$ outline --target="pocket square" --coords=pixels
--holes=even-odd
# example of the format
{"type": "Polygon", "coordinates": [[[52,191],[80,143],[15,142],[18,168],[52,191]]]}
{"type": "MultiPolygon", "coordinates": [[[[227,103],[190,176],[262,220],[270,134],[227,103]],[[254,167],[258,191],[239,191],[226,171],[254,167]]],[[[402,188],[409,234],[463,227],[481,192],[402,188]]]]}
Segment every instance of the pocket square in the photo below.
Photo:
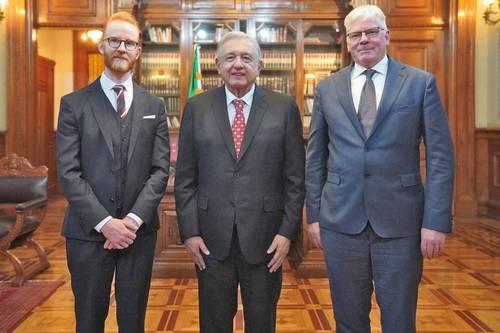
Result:
{"type": "Polygon", "coordinates": [[[143,116],[143,119],[155,119],[156,117],[156,115],[146,115],[148,116],[143,116]]]}

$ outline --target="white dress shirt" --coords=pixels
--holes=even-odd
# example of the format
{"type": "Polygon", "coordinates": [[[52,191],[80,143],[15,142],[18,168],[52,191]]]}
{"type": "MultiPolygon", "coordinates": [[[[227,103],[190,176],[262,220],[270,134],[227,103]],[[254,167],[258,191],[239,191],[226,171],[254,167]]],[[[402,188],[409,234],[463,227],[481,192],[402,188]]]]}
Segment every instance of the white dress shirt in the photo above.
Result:
{"type": "MultiPolygon", "coordinates": [[[[381,99],[387,75],[388,63],[388,58],[386,54],[383,59],[379,61],[376,65],[371,68],[377,72],[373,74],[372,79],[375,87],[376,99],[376,106],[378,110],[381,99]]],[[[357,114],[361,96],[361,92],[366,80],[366,75],[362,74],[367,68],[355,63],[353,69],[351,73],[351,91],[354,105],[357,114]]]]}
{"type": "Polygon", "coordinates": [[[253,84],[251,89],[245,95],[240,98],[236,96],[228,89],[225,84],[226,100],[228,115],[231,126],[233,122],[236,115],[235,105],[231,102],[236,99],[240,99],[245,102],[243,111],[245,120],[245,124],[247,124],[248,120],[254,93],[255,89],[255,84],[253,84]]]}

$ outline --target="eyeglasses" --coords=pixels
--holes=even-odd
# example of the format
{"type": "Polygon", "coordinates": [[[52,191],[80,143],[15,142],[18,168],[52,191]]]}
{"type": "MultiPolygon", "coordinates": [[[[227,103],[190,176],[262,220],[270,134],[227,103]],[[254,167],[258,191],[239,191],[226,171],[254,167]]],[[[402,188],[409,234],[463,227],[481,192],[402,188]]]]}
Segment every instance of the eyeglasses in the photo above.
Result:
{"type": "Polygon", "coordinates": [[[125,40],[113,37],[109,37],[105,39],[108,43],[110,47],[117,49],[121,46],[122,42],[124,43],[126,50],[132,51],[136,49],[138,47],[139,43],[135,41],[131,40],[125,40]]]}
{"type": "Polygon", "coordinates": [[[236,62],[238,58],[239,58],[242,63],[247,64],[251,64],[256,61],[255,60],[253,57],[248,54],[238,55],[233,54],[229,54],[225,56],[224,56],[222,60],[227,63],[232,64],[236,62]]]}
{"type": "Polygon", "coordinates": [[[360,41],[364,33],[367,39],[373,38],[377,36],[381,30],[382,31],[386,30],[385,28],[376,27],[374,28],[373,28],[362,31],[348,33],[347,36],[351,41],[360,41]]]}

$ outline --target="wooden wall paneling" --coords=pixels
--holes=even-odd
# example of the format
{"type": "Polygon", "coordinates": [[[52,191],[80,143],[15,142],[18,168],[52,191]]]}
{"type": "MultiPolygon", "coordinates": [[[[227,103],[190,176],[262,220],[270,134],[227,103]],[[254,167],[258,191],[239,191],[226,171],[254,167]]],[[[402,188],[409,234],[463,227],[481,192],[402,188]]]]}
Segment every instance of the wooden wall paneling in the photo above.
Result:
{"type": "MultiPolygon", "coordinates": [[[[184,4],[187,0],[150,0],[142,4],[141,10],[141,14],[149,14],[160,13],[162,14],[167,13],[171,14],[175,12],[179,12],[183,10],[184,4]],[[149,9],[153,9],[152,11],[149,9]]],[[[122,11],[122,10],[131,12],[134,5],[135,0],[112,0],[112,12],[122,11]]]]}
{"type": "Polygon", "coordinates": [[[5,153],[6,149],[5,144],[6,132],[0,132],[0,156],[4,156],[7,154],[5,153]]]}
{"type": "Polygon", "coordinates": [[[34,127],[33,116],[36,111],[35,105],[36,97],[36,72],[35,62],[37,52],[35,38],[33,34],[33,0],[11,0],[9,3],[6,22],[8,32],[7,40],[8,46],[7,81],[16,84],[9,84],[7,90],[7,124],[6,153],[16,153],[26,157],[31,161],[34,156],[34,127]]]}
{"type": "Polygon", "coordinates": [[[449,22],[448,21],[449,11],[448,13],[449,2],[444,0],[380,0],[380,6],[388,18],[388,23],[389,27],[402,26],[424,26],[428,27],[437,26],[447,26],[449,22]]]}
{"type": "Polygon", "coordinates": [[[108,0],[105,1],[101,0],[37,0],[37,11],[38,9],[37,22],[37,26],[64,27],[91,27],[102,26],[105,22],[105,20],[109,14],[108,0]]]}
{"type": "Polygon", "coordinates": [[[190,0],[187,5],[185,9],[192,10],[208,9],[211,10],[235,10],[239,4],[240,0],[190,0]]]}
{"type": "Polygon", "coordinates": [[[79,30],[73,30],[73,60],[74,82],[74,90],[81,89],[89,84],[89,55],[96,54],[100,56],[97,46],[94,42],[87,38],[87,42],[82,40],[81,35],[83,31],[79,30]]]}
{"type": "Polygon", "coordinates": [[[444,65],[446,53],[444,46],[445,42],[445,32],[440,29],[428,29],[422,28],[414,29],[390,28],[390,41],[388,53],[394,59],[424,70],[434,74],[441,97],[446,108],[447,107],[448,93],[446,78],[446,70],[444,65]]]}
{"type": "Polygon", "coordinates": [[[447,65],[448,71],[446,76],[449,99],[448,105],[450,126],[454,138],[456,166],[455,171],[455,182],[454,213],[458,216],[476,216],[478,211],[475,174],[475,103],[474,99],[475,63],[474,55],[475,43],[475,30],[476,0],[451,0],[450,5],[450,27],[448,35],[447,56],[447,65]]]}
{"type": "Polygon", "coordinates": [[[56,160],[55,153],[54,131],[53,127],[54,119],[54,71],[55,63],[53,60],[38,56],[36,69],[37,71],[37,103],[36,112],[34,115],[34,140],[33,144],[35,148],[34,153],[34,157],[31,162],[34,166],[45,165],[49,168],[48,181],[48,187],[49,193],[55,193],[57,188],[56,160]]]}
{"type": "Polygon", "coordinates": [[[489,185],[488,189],[487,212],[487,216],[494,218],[500,218],[500,131],[489,131],[487,141],[488,139],[488,181],[489,185]]]}
{"type": "Polygon", "coordinates": [[[489,178],[488,141],[488,130],[476,130],[476,148],[475,152],[476,156],[476,186],[478,205],[478,214],[482,216],[487,216],[487,204],[489,196],[489,185],[488,181],[490,177],[489,178]]]}
{"type": "Polygon", "coordinates": [[[250,9],[254,10],[258,10],[265,9],[263,10],[272,9],[280,9],[299,10],[301,7],[301,1],[295,0],[276,1],[270,0],[250,0],[250,9]]]}

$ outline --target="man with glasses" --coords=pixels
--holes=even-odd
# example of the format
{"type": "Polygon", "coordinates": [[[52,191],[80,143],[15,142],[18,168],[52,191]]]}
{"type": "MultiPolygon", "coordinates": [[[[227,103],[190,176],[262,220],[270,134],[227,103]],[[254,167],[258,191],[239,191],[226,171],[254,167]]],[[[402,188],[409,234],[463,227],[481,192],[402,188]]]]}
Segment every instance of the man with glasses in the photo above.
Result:
{"type": "Polygon", "coordinates": [[[356,8],[346,16],[347,46],[354,63],[320,83],[316,92],[307,155],[306,174],[308,230],[314,245],[323,248],[329,275],[337,333],[370,333],[371,296],[375,288],[376,299],[381,311],[381,324],[383,333],[416,332],[416,313],[418,286],[421,278],[423,257],[432,259],[442,252],[446,232],[451,232],[451,209],[454,168],[454,151],[446,116],[433,75],[396,61],[386,55],[389,37],[384,14],[377,6],[369,5],[356,8]],[[426,184],[424,189],[420,173],[420,142],[425,144],[426,172],[426,184]]]}
{"type": "Polygon", "coordinates": [[[58,173],[68,204],[61,233],[66,237],[67,262],[71,275],[71,284],[75,300],[76,332],[87,333],[104,332],[104,324],[108,313],[111,285],[114,277],[114,293],[119,331],[133,333],[144,332],[144,322],[151,276],[157,230],[159,226],[157,207],[166,189],[169,165],[169,148],[165,109],[162,101],[148,93],[132,81],[132,70],[141,53],[139,25],[132,15],[124,12],[118,12],[109,18],[105,26],[103,38],[98,47],[104,58],[105,68],[100,78],[86,87],[62,98],[57,131],[57,151],[58,173]]]}
{"type": "Polygon", "coordinates": [[[277,304],[281,290],[282,266],[300,224],[305,190],[304,181],[305,155],[299,111],[293,98],[267,90],[255,85],[255,81],[262,67],[261,52],[256,40],[241,32],[230,32],[224,36],[217,48],[215,60],[218,72],[224,82],[223,86],[191,98],[186,105],[181,123],[175,183],[176,210],[181,237],[196,266],[199,290],[200,332],[205,333],[233,333],[233,319],[237,311],[238,285],[241,291],[246,333],[275,333],[277,304]]]}

